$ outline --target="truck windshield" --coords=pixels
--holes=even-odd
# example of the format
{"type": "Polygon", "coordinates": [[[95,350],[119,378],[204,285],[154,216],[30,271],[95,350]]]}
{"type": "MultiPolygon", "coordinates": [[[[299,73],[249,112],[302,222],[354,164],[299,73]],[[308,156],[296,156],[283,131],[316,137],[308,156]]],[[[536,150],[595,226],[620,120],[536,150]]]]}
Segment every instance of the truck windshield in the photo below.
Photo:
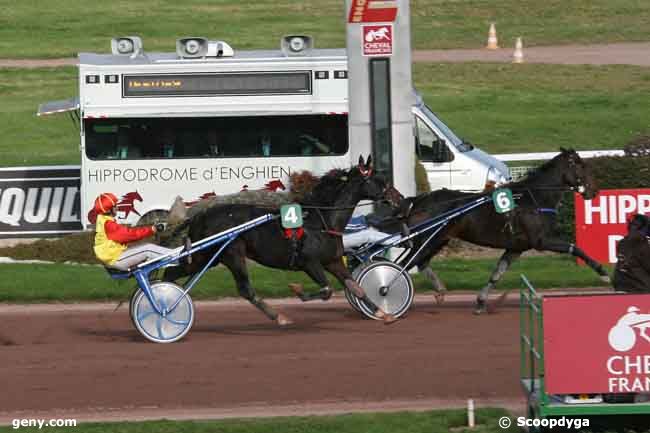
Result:
{"type": "Polygon", "coordinates": [[[422,110],[426,117],[441,131],[444,136],[448,138],[451,142],[450,144],[457,148],[461,152],[466,152],[472,150],[473,146],[469,143],[464,141],[460,138],[441,120],[431,110],[427,105],[423,105],[422,110]]]}
{"type": "Polygon", "coordinates": [[[262,116],[219,118],[142,118],[84,119],[86,157],[97,160],[116,159],[182,158],[274,157],[328,156],[345,154],[348,150],[347,115],[305,115],[301,116],[262,116]]]}

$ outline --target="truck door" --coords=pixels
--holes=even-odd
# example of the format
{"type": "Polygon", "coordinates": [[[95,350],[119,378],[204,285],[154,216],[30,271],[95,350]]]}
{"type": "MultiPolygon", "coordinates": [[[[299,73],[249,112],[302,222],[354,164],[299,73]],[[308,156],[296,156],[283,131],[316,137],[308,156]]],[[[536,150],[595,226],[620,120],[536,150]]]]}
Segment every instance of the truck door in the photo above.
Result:
{"type": "Polygon", "coordinates": [[[416,139],[416,152],[426,171],[430,185],[432,190],[443,188],[451,188],[451,163],[454,159],[454,155],[449,148],[445,140],[441,138],[420,118],[416,115],[415,117],[416,131],[415,135],[416,139]]]}

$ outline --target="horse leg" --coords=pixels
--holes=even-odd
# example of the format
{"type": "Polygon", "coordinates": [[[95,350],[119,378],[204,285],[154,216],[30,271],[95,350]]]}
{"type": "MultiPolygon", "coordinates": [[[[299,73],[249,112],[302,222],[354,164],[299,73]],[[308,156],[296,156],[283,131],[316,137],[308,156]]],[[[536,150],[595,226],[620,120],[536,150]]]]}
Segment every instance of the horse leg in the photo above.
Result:
{"type": "MultiPolygon", "coordinates": [[[[411,269],[413,266],[417,265],[418,272],[423,274],[429,281],[431,283],[435,298],[437,304],[443,304],[447,290],[446,286],[433,270],[430,266],[430,259],[437,254],[442,248],[448,244],[449,240],[448,238],[443,238],[441,239],[431,239],[429,244],[421,251],[419,253],[407,271],[411,269]]],[[[409,253],[402,263],[408,263],[416,253],[420,246],[417,241],[409,253]]]]}
{"type": "Polygon", "coordinates": [[[316,293],[305,293],[302,284],[298,283],[293,283],[289,284],[289,288],[304,302],[312,301],[319,299],[324,301],[328,300],[332,296],[333,292],[329,285],[329,283],[322,266],[319,262],[311,261],[304,265],[302,270],[305,272],[320,286],[320,290],[316,293]]]}
{"type": "Polygon", "coordinates": [[[559,240],[543,240],[542,238],[540,247],[536,249],[569,254],[582,260],[599,275],[602,281],[610,284],[611,280],[608,273],[600,263],[591,258],[579,248],[573,244],[559,240]]]}
{"type": "Polygon", "coordinates": [[[190,276],[199,271],[196,271],[187,269],[183,266],[173,266],[165,268],[163,276],[163,280],[166,281],[173,282],[181,278],[186,276],[190,276]]]}
{"type": "MultiPolygon", "coordinates": [[[[475,314],[482,314],[488,312],[487,303],[489,291],[494,288],[513,262],[521,256],[522,252],[506,250],[502,255],[486,286],[482,288],[477,298],[476,304],[475,314]]],[[[496,305],[498,305],[504,300],[509,291],[504,291],[496,305]]]]}
{"type": "Polygon", "coordinates": [[[254,306],[264,313],[268,318],[275,321],[281,326],[289,325],[293,323],[288,317],[281,313],[276,312],[257,295],[255,289],[251,286],[245,260],[245,254],[239,254],[241,251],[234,252],[232,249],[237,247],[233,245],[224,252],[222,256],[221,261],[231,272],[235,280],[240,296],[249,301],[254,306]]]}
{"type": "Polygon", "coordinates": [[[373,310],[376,317],[382,319],[385,325],[393,323],[397,320],[392,314],[389,314],[380,309],[367,295],[364,290],[352,277],[349,271],[341,259],[339,259],[325,265],[325,269],[332,273],[336,277],[338,281],[346,287],[356,296],[364,301],[373,310]]]}
{"type": "Polygon", "coordinates": [[[444,303],[445,296],[447,292],[446,286],[443,282],[433,270],[430,266],[428,260],[426,263],[418,265],[418,272],[422,273],[429,281],[432,285],[434,292],[435,299],[437,304],[441,304],[444,303]]]}

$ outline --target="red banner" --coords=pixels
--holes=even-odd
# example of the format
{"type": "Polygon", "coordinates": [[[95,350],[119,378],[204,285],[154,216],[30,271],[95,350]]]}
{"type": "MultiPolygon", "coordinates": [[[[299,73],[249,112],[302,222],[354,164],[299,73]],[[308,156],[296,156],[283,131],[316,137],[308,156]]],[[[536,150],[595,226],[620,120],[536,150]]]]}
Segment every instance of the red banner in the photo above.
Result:
{"type": "Polygon", "coordinates": [[[385,22],[391,22],[395,21],[397,10],[397,1],[393,0],[352,0],[348,18],[348,23],[362,23],[385,22]]]}
{"type": "Polygon", "coordinates": [[[554,297],[545,297],[543,301],[545,377],[546,393],[551,394],[630,393],[650,393],[650,299],[650,295],[613,295],[554,297]]]}
{"type": "Polygon", "coordinates": [[[627,232],[627,222],[630,216],[637,213],[650,214],[650,189],[626,189],[624,190],[603,190],[592,200],[584,200],[581,195],[575,193],[575,217],[576,239],[577,246],[583,250],[588,255],[598,261],[612,263],[616,263],[616,246],[618,241],[624,237],[627,232]]]}

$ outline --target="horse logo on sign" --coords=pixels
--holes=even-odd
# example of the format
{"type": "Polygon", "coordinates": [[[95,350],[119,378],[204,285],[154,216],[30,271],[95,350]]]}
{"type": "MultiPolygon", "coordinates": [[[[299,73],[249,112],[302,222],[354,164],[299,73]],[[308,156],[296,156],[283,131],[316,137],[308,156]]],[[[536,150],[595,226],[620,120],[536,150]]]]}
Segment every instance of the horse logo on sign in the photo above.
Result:
{"type": "Polygon", "coordinates": [[[637,337],[636,331],[638,330],[639,336],[650,343],[650,337],[646,332],[650,325],[650,314],[639,314],[640,309],[635,306],[630,306],[627,311],[618,321],[615,326],[611,328],[608,337],[609,344],[615,350],[619,352],[626,352],[632,349],[636,345],[637,337]]]}
{"type": "Polygon", "coordinates": [[[364,38],[367,42],[373,42],[381,40],[390,40],[390,32],[388,27],[384,26],[376,30],[371,30],[367,32],[364,38]]]}
{"type": "MultiPolygon", "coordinates": [[[[137,191],[132,191],[134,192],[129,192],[123,195],[116,205],[116,213],[121,213],[124,215],[116,215],[120,219],[126,219],[129,215],[131,213],[141,216],[139,212],[135,208],[135,202],[138,201],[142,203],[143,199],[137,191]]],[[[88,221],[92,224],[96,224],[97,213],[93,207],[87,214],[88,221]]]]}
{"type": "Polygon", "coordinates": [[[363,41],[362,43],[364,56],[373,56],[382,55],[380,56],[392,55],[393,37],[393,27],[389,24],[384,25],[363,25],[363,41]]]}

